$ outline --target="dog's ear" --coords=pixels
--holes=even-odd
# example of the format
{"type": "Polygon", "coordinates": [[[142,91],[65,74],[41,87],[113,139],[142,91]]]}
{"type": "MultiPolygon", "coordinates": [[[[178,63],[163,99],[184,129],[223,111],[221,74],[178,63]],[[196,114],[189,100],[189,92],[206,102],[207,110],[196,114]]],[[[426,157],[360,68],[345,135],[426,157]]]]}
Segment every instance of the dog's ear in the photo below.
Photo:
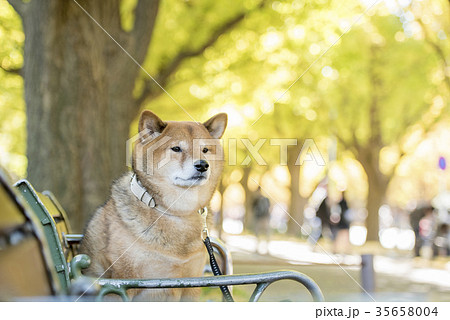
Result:
{"type": "Polygon", "coordinates": [[[212,137],[217,139],[221,138],[226,128],[227,124],[227,114],[225,113],[219,113],[211,118],[205,122],[203,124],[209,132],[212,137]]]}
{"type": "Polygon", "coordinates": [[[167,124],[160,119],[157,115],[152,112],[148,110],[144,110],[146,111],[143,111],[140,117],[139,124],[139,132],[143,131],[144,130],[150,130],[150,134],[156,133],[160,133],[163,131],[167,124]]]}

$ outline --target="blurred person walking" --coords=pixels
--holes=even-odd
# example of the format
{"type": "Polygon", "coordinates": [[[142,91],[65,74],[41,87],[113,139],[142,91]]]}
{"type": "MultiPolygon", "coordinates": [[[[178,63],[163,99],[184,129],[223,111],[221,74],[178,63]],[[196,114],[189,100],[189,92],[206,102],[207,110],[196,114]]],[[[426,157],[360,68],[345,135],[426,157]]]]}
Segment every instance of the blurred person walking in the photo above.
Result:
{"type": "Polygon", "coordinates": [[[331,226],[333,237],[333,252],[335,253],[350,254],[349,228],[350,230],[350,211],[346,200],[344,194],[342,194],[342,197],[339,203],[332,208],[330,219],[331,221],[331,226]]]}
{"type": "Polygon", "coordinates": [[[419,224],[420,220],[424,217],[425,213],[425,207],[418,207],[415,209],[410,214],[410,224],[415,236],[414,254],[416,258],[420,256],[420,252],[422,245],[422,239],[420,235],[420,229],[419,224]]]}
{"type": "Polygon", "coordinates": [[[422,242],[421,246],[422,246],[421,250],[420,255],[428,259],[432,258],[433,254],[432,250],[435,237],[436,233],[436,220],[434,216],[434,212],[432,207],[427,207],[424,214],[423,218],[419,222],[419,234],[422,242]]]}
{"type": "Polygon", "coordinates": [[[327,195],[322,201],[318,208],[316,212],[316,217],[320,219],[320,222],[321,232],[317,238],[316,241],[317,241],[322,237],[326,238],[324,237],[332,238],[331,232],[330,217],[330,210],[329,199],[327,195]]]}
{"type": "Polygon", "coordinates": [[[433,255],[434,257],[439,256],[450,256],[450,231],[448,223],[444,223],[439,225],[436,236],[434,240],[433,247],[433,255]]]}

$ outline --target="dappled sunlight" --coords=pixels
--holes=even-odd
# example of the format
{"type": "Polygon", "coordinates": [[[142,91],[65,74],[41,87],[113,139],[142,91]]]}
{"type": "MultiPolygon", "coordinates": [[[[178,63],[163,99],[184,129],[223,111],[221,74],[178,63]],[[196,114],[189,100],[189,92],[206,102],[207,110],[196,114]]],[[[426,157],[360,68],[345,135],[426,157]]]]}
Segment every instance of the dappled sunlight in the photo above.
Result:
{"type": "Polygon", "coordinates": [[[267,51],[268,52],[272,52],[277,49],[281,47],[283,44],[284,38],[283,34],[278,32],[272,31],[269,32],[261,36],[261,43],[263,50],[267,51]]]}
{"type": "Polygon", "coordinates": [[[411,250],[414,248],[415,238],[414,234],[412,230],[403,230],[396,228],[388,228],[380,231],[380,242],[383,247],[388,249],[392,249],[396,248],[400,250],[411,250]]]}
{"type": "Polygon", "coordinates": [[[289,172],[286,167],[287,166],[277,166],[272,170],[272,174],[274,177],[280,184],[288,186],[286,185],[288,185],[290,181],[289,172]]]}
{"type": "Polygon", "coordinates": [[[226,206],[235,206],[243,203],[244,201],[245,196],[241,185],[236,183],[228,186],[224,193],[223,199],[225,207],[226,206]]]}
{"type": "Polygon", "coordinates": [[[238,127],[242,125],[244,120],[238,106],[236,104],[232,103],[226,103],[228,104],[224,104],[221,108],[213,108],[209,110],[210,117],[218,113],[223,112],[227,114],[228,116],[228,123],[229,129],[233,129],[234,127],[238,127]]]}
{"type": "Polygon", "coordinates": [[[301,173],[301,179],[300,194],[306,198],[312,193],[317,186],[320,181],[323,177],[325,173],[324,171],[326,170],[324,166],[319,166],[312,161],[308,162],[305,162],[302,168],[301,173]]]}
{"type": "Polygon", "coordinates": [[[446,147],[450,142],[450,131],[446,121],[437,127],[435,131],[430,132],[426,138],[422,140],[417,139],[417,146],[413,149],[414,151],[411,155],[406,158],[398,165],[396,170],[397,176],[393,181],[392,193],[388,195],[389,199],[398,205],[403,206],[409,201],[415,200],[417,201],[422,200],[431,201],[446,185],[450,187],[450,177],[446,172],[439,169],[438,164],[439,158],[442,156],[449,159],[450,155],[446,147]],[[415,174],[411,176],[411,172],[420,173],[419,175],[415,174]]]}
{"type": "Polygon", "coordinates": [[[362,246],[366,242],[367,232],[367,227],[355,225],[350,227],[349,234],[349,240],[352,245],[358,246],[362,246]]]}

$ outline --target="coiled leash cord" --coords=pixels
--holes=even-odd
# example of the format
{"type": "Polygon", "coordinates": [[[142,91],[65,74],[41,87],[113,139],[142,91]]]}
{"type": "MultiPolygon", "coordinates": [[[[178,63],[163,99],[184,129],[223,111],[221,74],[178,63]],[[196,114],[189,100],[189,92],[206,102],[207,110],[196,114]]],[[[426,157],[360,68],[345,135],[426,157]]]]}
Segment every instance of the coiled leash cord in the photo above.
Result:
{"type": "MultiPolygon", "coordinates": [[[[210,259],[210,263],[213,273],[215,276],[222,275],[222,273],[215,259],[215,257],[213,251],[212,245],[211,244],[208,235],[204,241],[204,243],[207,249],[210,259]]],[[[219,286],[221,290],[226,302],[234,302],[234,300],[227,286],[219,286]]]]}
{"type": "MultiPolygon", "coordinates": [[[[206,221],[207,215],[207,208],[200,208],[199,212],[203,218],[203,224],[204,224],[202,232],[202,239],[209,255],[211,268],[213,272],[214,276],[223,275],[218,265],[214,255],[213,248],[210,241],[209,234],[206,221]]],[[[227,286],[219,286],[220,289],[226,302],[235,302],[227,286]]]]}

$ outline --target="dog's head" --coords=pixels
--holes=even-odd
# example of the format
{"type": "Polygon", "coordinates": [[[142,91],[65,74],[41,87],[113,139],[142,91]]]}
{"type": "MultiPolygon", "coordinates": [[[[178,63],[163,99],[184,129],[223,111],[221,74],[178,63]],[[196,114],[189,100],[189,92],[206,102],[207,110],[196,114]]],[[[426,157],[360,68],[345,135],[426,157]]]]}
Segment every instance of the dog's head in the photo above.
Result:
{"type": "Polygon", "coordinates": [[[171,185],[178,188],[192,188],[207,185],[215,186],[220,176],[224,161],[223,150],[219,140],[224,133],[227,123],[227,115],[223,113],[218,114],[203,123],[189,122],[163,121],[151,111],[146,110],[141,115],[139,122],[139,131],[141,136],[136,145],[133,154],[133,167],[140,177],[158,184],[171,185]]]}

